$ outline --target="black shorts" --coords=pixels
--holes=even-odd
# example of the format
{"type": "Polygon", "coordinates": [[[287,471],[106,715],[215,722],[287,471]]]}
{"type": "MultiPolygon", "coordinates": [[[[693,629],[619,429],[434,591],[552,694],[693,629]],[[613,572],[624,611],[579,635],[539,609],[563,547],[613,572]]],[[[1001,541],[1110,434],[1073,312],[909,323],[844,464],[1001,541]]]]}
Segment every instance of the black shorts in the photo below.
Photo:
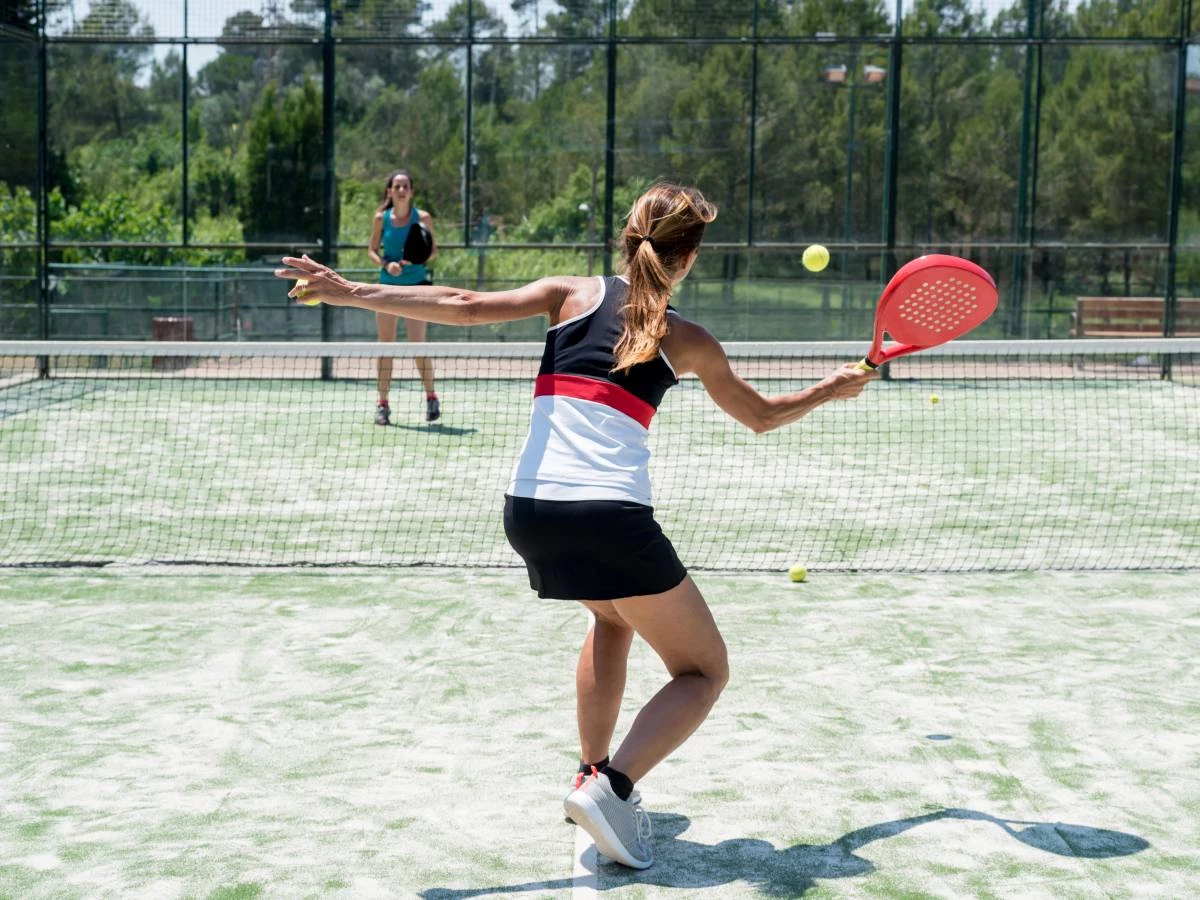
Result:
{"type": "Polygon", "coordinates": [[[687,574],[673,547],[653,517],[653,508],[632,502],[603,500],[559,501],[505,496],[504,527],[510,544],[526,563],[531,586],[541,597],[572,600],[609,600],[662,593],[679,585],[687,574]]]}

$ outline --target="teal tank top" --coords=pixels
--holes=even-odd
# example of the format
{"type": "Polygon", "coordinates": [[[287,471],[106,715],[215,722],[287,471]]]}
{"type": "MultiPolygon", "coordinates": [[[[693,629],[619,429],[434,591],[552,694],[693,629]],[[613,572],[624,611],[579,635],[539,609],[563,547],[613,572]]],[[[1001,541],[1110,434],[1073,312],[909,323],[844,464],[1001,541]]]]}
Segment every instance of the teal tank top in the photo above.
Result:
{"type": "MultiPolygon", "coordinates": [[[[419,221],[419,210],[414,205],[409,222],[401,226],[393,225],[391,208],[384,211],[381,245],[379,249],[385,262],[398,261],[402,259],[404,246],[410,227],[419,221]]],[[[380,283],[396,285],[414,285],[429,280],[426,264],[408,264],[402,268],[400,276],[389,275],[385,267],[380,269],[380,283]]]]}

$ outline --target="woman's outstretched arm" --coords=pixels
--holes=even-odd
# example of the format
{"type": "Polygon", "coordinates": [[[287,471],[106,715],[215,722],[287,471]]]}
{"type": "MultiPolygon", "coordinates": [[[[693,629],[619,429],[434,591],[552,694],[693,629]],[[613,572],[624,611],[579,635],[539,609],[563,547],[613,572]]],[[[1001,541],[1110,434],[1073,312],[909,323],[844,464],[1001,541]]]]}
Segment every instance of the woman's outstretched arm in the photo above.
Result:
{"type": "Polygon", "coordinates": [[[571,293],[590,280],[576,277],[547,277],[512,290],[495,292],[472,291],[448,286],[406,285],[383,285],[349,281],[332,269],[305,257],[284,257],[284,267],[274,270],[277,277],[296,282],[287,295],[301,302],[311,303],[314,299],[329,305],[355,307],[432,323],[463,326],[503,322],[544,315],[556,318],[559,309],[571,293]]]}
{"type": "Polygon", "coordinates": [[[869,381],[879,376],[875,371],[863,371],[854,363],[847,363],[817,383],[799,392],[772,397],[762,394],[734,371],[721,344],[700,325],[675,317],[663,347],[677,374],[693,373],[699,377],[707,392],[717,405],[733,418],[757,433],[769,431],[794,422],[826,402],[857,397],[869,381]]]}

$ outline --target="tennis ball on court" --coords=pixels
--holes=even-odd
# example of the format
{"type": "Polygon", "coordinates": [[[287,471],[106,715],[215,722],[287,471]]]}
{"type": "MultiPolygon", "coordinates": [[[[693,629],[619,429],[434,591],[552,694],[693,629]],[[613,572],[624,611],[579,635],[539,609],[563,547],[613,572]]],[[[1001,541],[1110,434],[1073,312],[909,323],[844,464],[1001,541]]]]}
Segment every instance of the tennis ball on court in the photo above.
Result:
{"type": "Polygon", "coordinates": [[[823,245],[816,244],[808,246],[803,254],[802,259],[803,265],[809,270],[813,272],[818,272],[823,270],[828,264],[830,258],[828,250],[823,245]]]}
{"type": "Polygon", "coordinates": [[[788,573],[789,577],[792,582],[804,582],[807,576],[807,568],[801,564],[795,564],[789,568],[788,573]]]}
{"type": "Polygon", "coordinates": [[[935,405],[940,402],[940,397],[936,394],[931,394],[929,398],[929,402],[935,405]]]}
{"type": "MultiPolygon", "coordinates": [[[[298,302],[303,305],[313,307],[320,305],[320,300],[316,298],[310,299],[304,299],[302,298],[298,298],[298,302]]],[[[298,287],[303,288],[307,286],[308,280],[300,279],[296,281],[298,287]]]]}

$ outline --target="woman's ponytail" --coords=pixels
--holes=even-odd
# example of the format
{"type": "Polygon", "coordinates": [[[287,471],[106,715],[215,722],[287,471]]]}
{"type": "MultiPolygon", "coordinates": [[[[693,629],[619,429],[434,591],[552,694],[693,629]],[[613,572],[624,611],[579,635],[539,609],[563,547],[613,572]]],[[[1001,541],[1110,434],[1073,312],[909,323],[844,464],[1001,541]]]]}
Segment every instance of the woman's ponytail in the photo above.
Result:
{"type": "Polygon", "coordinates": [[[696,189],[668,183],[658,183],[635,201],[622,236],[622,249],[629,286],[622,311],[623,331],[614,349],[615,363],[613,372],[625,370],[634,365],[652,360],[659,353],[659,345],[668,332],[667,308],[680,267],[700,244],[706,225],[716,218],[716,208],[696,189]]]}

